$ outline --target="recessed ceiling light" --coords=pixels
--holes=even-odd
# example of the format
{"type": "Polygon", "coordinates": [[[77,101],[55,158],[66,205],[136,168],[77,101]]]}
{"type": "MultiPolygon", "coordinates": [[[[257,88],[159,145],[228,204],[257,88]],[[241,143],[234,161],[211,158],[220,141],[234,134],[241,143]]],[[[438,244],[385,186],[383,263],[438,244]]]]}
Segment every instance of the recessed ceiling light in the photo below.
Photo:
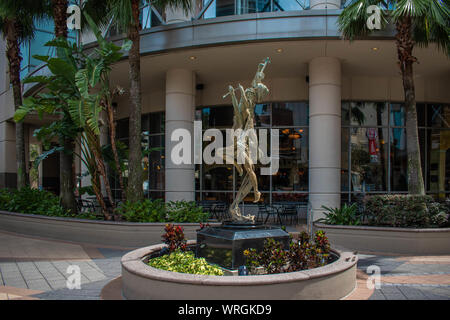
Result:
{"type": "Polygon", "coordinates": [[[276,50],[277,53],[282,53],[283,51],[283,49],[281,48],[279,48],[277,49],[276,50]]]}
{"type": "Polygon", "coordinates": [[[373,51],[377,51],[380,49],[377,47],[373,47],[372,49],[373,51]]]}
{"type": "Polygon", "coordinates": [[[189,59],[192,60],[192,61],[197,59],[197,57],[195,56],[190,56],[189,59]]]}

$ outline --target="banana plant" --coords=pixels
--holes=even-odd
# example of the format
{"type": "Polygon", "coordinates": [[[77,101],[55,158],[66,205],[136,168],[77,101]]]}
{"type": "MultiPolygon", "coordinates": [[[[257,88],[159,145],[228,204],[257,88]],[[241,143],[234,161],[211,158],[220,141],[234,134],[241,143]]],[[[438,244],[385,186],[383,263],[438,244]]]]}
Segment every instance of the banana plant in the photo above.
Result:
{"type": "MultiPolygon", "coordinates": [[[[91,25],[99,45],[94,51],[87,55],[81,46],[69,43],[61,38],[48,42],[46,46],[55,47],[58,53],[56,58],[45,56],[33,56],[39,60],[44,61],[51,74],[47,76],[38,76],[26,78],[25,83],[36,83],[42,86],[46,90],[24,100],[23,105],[16,111],[14,119],[18,122],[23,121],[26,115],[35,111],[41,118],[44,114],[59,115],[63,113],[64,117],[59,117],[55,122],[66,121],[59,125],[52,124],[54,128],[62,128],[58,134],[72,134],[80,145],[81,154],[76,154],[86,166],[90,172],[94,191],[106,220],[111,219],[101,192],[100,176],[102,177],[109,200],[114,210],[114,203],[100,144],[100,128],[103,124],[100,119],[100,113],[103,109],[107,112],[114,157],[118,164],[119,159],[115,142],[115,125],[113,117],[112,96],[109,81],[111,65],[120,60],[125,52],[131,48],[131,42],[126,39],[121,47],[105,40],[97,27],[89,16],[85,14],[86,19],[91,25]]],[[[41,128],[42,135],[46,130],[41,128]]],[[[48,135],[53,131],[47,130],[48,135]]],[[[124,188],[122,181],[120,186],[124,188]]],[[[122,177],[121,171],[118,176],[122,177]]]]}

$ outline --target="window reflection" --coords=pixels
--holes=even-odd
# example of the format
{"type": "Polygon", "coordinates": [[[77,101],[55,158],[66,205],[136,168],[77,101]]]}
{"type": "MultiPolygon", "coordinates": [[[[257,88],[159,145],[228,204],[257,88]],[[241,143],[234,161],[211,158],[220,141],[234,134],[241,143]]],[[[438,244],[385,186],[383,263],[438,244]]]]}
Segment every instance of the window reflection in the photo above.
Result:
{"type": "Polygon", "coordinates": [[[308,154],[309,150],[308,131],[307,129],[302,128],[300,129],[284,129],[280,131],[279,159],[279,170],[273,177],[273,191],[299,191],[308,190],[308,154]]]}
{"type": "Polygon", "coordinates": [[[428,152],[427,156],[428,162],[428,184],[430,192],[442,192],[450,190],[450,130],[428,130],[428,152]]]}
{"type": "Polygon", "coordinates": [[[383,103],[373,102],[349,102],[344,111],[343,118],[350,122],[351,126],[387,126],[387,122],[388,108],[387,104],[383,103]]]}
{"type": "Polygon", "coordinates": [[[407,157],[406,134],[406,130],[403,128],[391,128],[390,137],[391,163],[391,191],[408,191],[407,180],[407,157]]]}
{"type": "Polygon", "coordinates": [[[430,127],[445,128],[450,128],[450,105],[446,105],[430,104],[427,109],[428,113],[427,117],[428,119],[428,126],[430,127]]]}
{"type": "Polygon", "coordinates": [[[352,128],[351,131],[351,191],[356,192],[387,191],[387,186],[386,182],[387,178],[387,153],[386,142],[383,137],[387,135],[387,129],[381,128],[352,128]]]}
{"type": "Polygon", "coordinates": [[[307,102],[288,102],[286,103],[277,103],[273,104],[273,126],[309,126],[309,107],[307,102]]]}

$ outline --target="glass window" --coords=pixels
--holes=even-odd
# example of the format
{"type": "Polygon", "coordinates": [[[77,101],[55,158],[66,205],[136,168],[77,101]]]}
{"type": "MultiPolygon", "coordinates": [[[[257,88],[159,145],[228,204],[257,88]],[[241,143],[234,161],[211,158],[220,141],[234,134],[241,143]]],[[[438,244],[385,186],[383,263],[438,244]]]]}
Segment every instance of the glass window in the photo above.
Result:
{"type": "Polygon", "coordinates": [[[165,135],[158,135],[154,136],[149,136],[149,144],[148,153],[144,159],[146,159],[148,163],[147,165],[148,169],[148,180],[149,190],[164,190],[165,184],[165,172],[164,168],[165,160],[165,151],[164,147],[165,141],[165,135]]]}
{"type": "Polygon", "coordinates": [[[286,11],[303,10],[309,6],[309,0],[279,0],[277,1],[273,1],[274,11],[286,11]]]}
{"type": "Polygon", "coordinates": [[[309,148],[308,129],[284,129],[280,131],[279,162],[279,170],[277,174],[273,176],[273,191],[308,191],[308,164],[309,148]]]}
{"type": "Polygon", "coordinates": [[[391,161],[391,191],[395,192],[404,191],[408,191],[407,180],[407,155],[406,134],[406,130],[402,128],[390,128],[390,139],[391,161]]]}
{"type": "Polygon", "coordinates": [[[355,192],[387,191],[387,172],[388,164],[387,157],[388,151],[386,147],[385,137],[387,136],[387,129],[383,128],[351,128],[351,135],[351,191],[355,192]]]}
{"type": "Polygon", "coordinates": [[[394,127],[401,127],[405,126],[406,117],[405,114],[405,109],[403,105],[404,104],[391,104],[390,119],[390,125],[394,127]]]}
{"type": "Polygon", "coordinates": [[[424,104],[417,104],[416,107],[417,113],[418,125],[419,127],[423,127],[426,126],[426,105],[424,104]]]}
{"type": "Polygon", "coordinates": [[[341,175],[341,191],[346,192],[350,191],[349,190],[349,141],[350,137],[349,136],[349,132],[350,132],[348,128],[342,128],[341,143],[341,168],[342,166],[341,175]]]}
{"type": "Polygon", "coordinates": [[[232,15],[235,15],[235,0],[217,0],[215,1],[216,5],[216,17],[232,15]]]}
{"type": "Polygon", "coordinates": [[[373,102],[350,102],[348,106],[350,110],[346,110],[347,114],[343,114],[348,119],[348,112],[350,112],[350,121],[351,125],[356,126],[387,126],[387,122],[388,108],[387,104],[383,103],[373,102]]]}
{"type": "Polygon", "coordinates": [[[427,110],[427,117],[428,125],[429,127],[438,128],[450,128],[450,105],[430,104],[429,103],[427,110]]]}
{"type": "Polygon", "coordinates": [[[206,192],[202,192],[202,197],[203,201],[220,201],[230,203],[234,202],[233,201],[233,192],[220,192],[204,191],[206,192]]]}
{"type": "Polygon", "coordinates": [[[427,152],[428,166],[428,175],[427,180],[428,190],[431,192],[442,192],[450,190],[450,130],[428,130],[428,148],[427,152]]]}
{"type": "Polygon", "coordinates": [[[341,118],[341,122],[342,126],[346,126],[350,125],[350,115],[351,117],[350,111],[350,107],[351,103],[349,102],[343,102],[342,105],[341,118]]]}
{"type": "Polygon", "coordinates": [[[151,134],[164,133],[165,131],[165,113],[163,112],[159,112],[157,113],[151,113],[149,119],[149,133],[151,134]]]}
{"type": "Polygon", "coordinates": [[[117,137],[120,139],[129,137],[129,119],[120,119],[122,120],[118,120],[117,123],[116,127],[117,137]]]}
{"type": "Polygon", "coordinates": [[[309,126],[309,106],[307,102],[288,102],[286,103],[274,103],[272,107],[273,109],[272,115],[273,127],[284,126],[309,126]]]}
{"type": "Polygon", "coordinates": [[[221,106],[219,107],[208,107],[202,109],[202,115],[203,129],[214,128],[231,128],[233,124],[233,106],[221,106]]]}
{"type": "Polygon", "coordinates": [[[255,126],[258,127],[270,127],[271,119],[271,109],[270,104],[259,104],[255,106],[255,126]]]}
{"type": "Polygon", "coordinates": [[[202,182],[203,190],[207,190],[224,191],[226,190],[231,191],[233,190],[233,169],[231,165],[221,164],[208,165],[204,164],[203,167],[202,177],[203,181],[202,182]]]}

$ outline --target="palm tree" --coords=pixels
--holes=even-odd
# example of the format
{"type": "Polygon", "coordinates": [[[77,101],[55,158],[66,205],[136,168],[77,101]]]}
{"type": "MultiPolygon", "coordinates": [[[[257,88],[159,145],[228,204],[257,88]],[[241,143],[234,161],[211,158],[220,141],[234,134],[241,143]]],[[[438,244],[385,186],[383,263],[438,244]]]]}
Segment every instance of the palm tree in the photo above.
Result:
{"type": "Polygon", "coordinates": [[[413,50],[416,44],[425,48],[432,42],[440,49],[450,56],[450,40],[449,36],[450,24],[449,4],[448,0],[393,0],[389,1],[375,0],[353,0],[343,11],[338,20],[339,29],[344,38],[351,40],[369,35],[373,31],[368,29],[366,21],[370,17],[366,10],[371,4],[393,9],[381,11],[382,24],[393,23],[397,31],[395,36],[398,56],[398,62],[402,75],[405,99],[408,166],[408,190],[410,194],[425,194],[425,190],[421,164],[419,139],[418,134],[413,66],[417,59],[413,54],[413,50]]]}
{"type": "MultiPolygon", "coordinates": [[[[6,55],[9,63],[9,75],[13,90],[14,104],[16,109],[22,105],[22,94],[20,73],[22,57],[21,58],[20,44],[33,38],[35,29],[35,20],[39,20],[45,16],[45,11],[44,7],[40,1],[28,0],[21,1],[13,0],[2,0],[0,3],[0,30],[7,43],[6,55]]],[[[25,187],[28,183],[25,156],[25,148],[24,123],[18,123],[15,125],[16,135],[16,152],[17,174],[17,188],[25,187]]]]}
{"type": "MultiPolygon", "coordinates": [[[[77,207],[74,192],[74,180],[73,163],[74,159],[73,154],[75,146],[75,143],[72,137],[65,135],[59,136],[59,143],[64,149],[59,153],[60,163],[60,197],[61,205],[67,210],[73,212],[77,212],[77,207]]],[[[55,38],[61,38],[67,41],[68,32],[67,25],[67,14],[68,0],[47,0],[45,2],[49,13],[53,17],[54,23],[54,30],[55,38]]],[[[68,114],[62,114],[61,117],[70,126],[72,121],[68,114]]]]}
{"type": "MultiPolygon", "coordinates": [[[[140,33],[141,28],[140,19],[140,14],[141,4],[149,2],[148,0],[87,0],[83,9],[87,11],[93,18],[105,25],[111,24],[127,34],[127,38],[132,41],[132,46],[129,52],[128,60],[129,62],[130,98],[129,139],[129,156],[128,171],[129,173],[127,191],[127,200],[131,202],[136,202],[142,200],[144,196],[142,185],[142,178],[143,174],[142,165],[141,124],[142,103],[141,90],[140,53],[140,33]]],[[[192,7],[191,0],[154,0],[151,4],[159,8],[164,8],[168,7],[177,8],[181,8],[187,13],[192,7]]]]}

